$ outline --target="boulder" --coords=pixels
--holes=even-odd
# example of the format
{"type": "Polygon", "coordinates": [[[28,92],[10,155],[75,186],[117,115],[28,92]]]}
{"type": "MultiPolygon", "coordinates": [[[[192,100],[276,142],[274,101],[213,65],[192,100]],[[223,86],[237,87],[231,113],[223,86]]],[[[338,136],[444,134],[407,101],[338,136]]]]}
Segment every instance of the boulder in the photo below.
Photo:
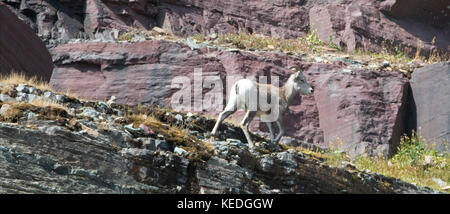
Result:
{"type": "Polygon", "coordinates": [[[31,26],[45,43],[51,47],[55,46],[62,43],[66,43],[70,40],[75,39],[96,39],[107,40],[116,39],[120,31],[124,31],[131,28],[137,28],[148,29],[156,25],[156,20],[155,16],[159,13],[156,9],[156,1],[119,1],[87,0],[65,1],[41,1],[33,0],[7,1],[3,0],[23,21],[31,26]]]}
{"type": "Polygon", "coordinates": [[[137,1],[116,1],[106,0],[102,1],[96,0],[86,0],[86,10],[85,8],[86,15],[84,19],[84,27],[85,31],[88,35],[88,38],[105,39],[116,39],[119,33],[127,30],[131,28],[138,28],[148,30],[157,25],[157,17],[159,10],[157,9],[158,1],[145,1],[141,0],[137,1]]]}
{"type": "Polygon", "coordinates": [[[438,151],[445,152],[449,152],[450,150],[448,144],[450,141],[450,87],[448,83],[450,82],[450,62],[446,61],[426,66],[415,70],[412,75],[411,85],[415,110],[415,124],[417,128],[418,134],[425,138],[430,146],[433,145],[438,151]]]}
{"type": "Polygon", "coordinates": [[[37,37],[31,28],[17,18],[6,5],[0,2],[0,74],[5,75],[9,74],[12,71],[21,72],[30,77],[35,77],[38,79],[45,81],[49,81],[52,73],[53,65],[51,57],[43,42],[37,37]]]}
{"type": "Polygon", "coordinates": [[[395,52],[402,51],[412,56],[418,51],[423,55],[427,55],[439,53],[445,58],[449,58],[450,33],[448,24],[450,23],[450,9],[447,8],[448,4],[443,1],[437,0],[432,2],[421,0],[407,1],[397,0],[382,1],[365,0],[361,1],[338,1],[328,4],[314,4],[309,11],[309,20],[311,29],[316,31],[320,39],[325,42],[332,42],[338,45],[343,49],[352,52],[356,49],[360,49],[379,52],[385,49],[389,51],[395,52]]]}
{"type": "Polygon", "coordinates": [[[447,26],[450,19],[450,10],[448,7],[448,2],[444,0],[435,0],[431,1],[423,0],[385,0],[380,5],[380,11],[392,17],[397,18],[407,18],[411,19],[420,20],[434,26],[438,28],[444,28],[447,26]]]}
{"type": "Polygon", "coordinates": [[[10,9],[15,12],[18,17],[23,21],[28,24],[47,45],[53,46],[63,42],[66,42],[71,39],[78,38],[85,38],[83,21],[84,17],[84,0],[70,1],[51,1],[23,0],[21,1],[5,1],[5,3],[9,5],[10,9]]]}
{"type": "MultiPolygon", "coordinates": [[[[278,76],[282,85],[292,71],[288,67],[296,65],[304,69],[309,83],[316,88],[315,96],[298,96],[290,108],[290,113],[285,116],[287,136],[295,137],[299,141],[326,147],[344,142],[341,148],[355,156],[362,153],[388,156],[393,154],[401,136],[406,131],[405,124],[406,101],[408,97],[408,81],[400,73],[365,70],[343,72],[348,64],[338,61],[334,61],[327,64],[306,62],[297,57],[279,53],[263,52],[230,51],[211,48],[192,49],[188,46],[181,43],[154,40],[134,43],[86,43],[62,45],[52,49],[53,58],[56,65],[50,85],[57,90],[70,91],[90,99],[106,100],[115,95],[117,103],[156,105],[173,108],[171,101],[182,92],[191,91],[191,108],[178,110],[196,112],[215,117],[225,105],[229,89],[234,82],[244,77],[253,78],[261,76],[278,76]],[[200,77],[195,75],[197,68],[202,71],[201,80],[205,82],[207,78],[218,77],[215,88],[193,82],[200,77]],[[218,93],[213,96],[221,100],[214,102],[212,106],[196,109],[195,104],[208,100],[207,96],[213,90],[218,93]],[[176,78],[186,78],[191,85],[183,89],[173,82],[176,78]]],[[[256,120],[251,123],[251,131],[267,130],[266,126],[256,120]]],[[[243,114],[242,110],[229,117],[233,121],[241,121],[243,114]]]]}
{"type": "Polygon", "coordinates": [[[355,74],[341,73],[326,73],[314,75],[316,83],[314,95],[318,112],[320,127],[324,134],[324,142],[328,147],[340,149],[346,151],[352,158],[364,153],[374,156],[380,156],[389,157],[395,153],[401,137],[403,134],[408,132],[406,121],[408,109],[407,100],[409,97],[409,85],[408,80],[399,73],[363,70],[353,72],[355,74]]]}

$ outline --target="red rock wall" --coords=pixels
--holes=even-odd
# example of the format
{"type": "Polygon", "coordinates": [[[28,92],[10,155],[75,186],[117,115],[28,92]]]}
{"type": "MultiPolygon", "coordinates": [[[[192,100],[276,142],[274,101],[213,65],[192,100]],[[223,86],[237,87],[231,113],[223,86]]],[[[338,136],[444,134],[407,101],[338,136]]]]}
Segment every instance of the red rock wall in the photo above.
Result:
{"type": "MultiPolygon", "coordinates": [[[[62,45],[52,50],[53,58],[56,65],[51,82],[55,89],[64,91],[69,90],[87,98],[106,100],[111,96],[116,96],[118,102],[150,104],[170,107],[171,96],[180,89],[171,89],[171,81],[178,76],[185,76],[193,80],[194,69],[199,68],[207,75],[220,76],[224,87],[226,87],[226,76],[237,74],[246,77],[277,75],[283,84],[291,72],[288,67],[297,65],[304,69],[309,83],[316,88],[314,95],[297,97],[289,115],[285,116],[287,135],[302,141],[323,146],[336,145],[354,155],[366,152],[372,155],[391,155],[398,144],[400,136],[405,132],[404,122],[405,102],[408,84],[407,79],[398,73],[361,70],[353,74],[341,72],[346,63],[321,64],[317,63],[309,63],[287,55],[271,53],[232,52],[208,49],[192,50],[185,45],[164,41],[146,41],[137,43],[87,43],[62,45]],[[344,145],[338,145],[341,140],[344,145]]],[[[266,130],[266,126],[254,121],[252,125],[252,131],[266,130]]],[[[203,114],[215,117],[222,108],[217,108],[211,111],[202,111],[203,114]]],[[[239,120],[243,117],[241,112],[235,114],[232,120],[239,120]]],[[[202,94],[206,93],[209,89],[203,89],[202,94]]],[[[193,103],[197,99],[192,96],[193,103]]],[[[229,95],[225,93],[224,99],[229,95]]]]}
{"type": "Polygon", "coordinates": [[[303,0],[297,0],[270,2],[266,1],[249,1],[245,2],[238,0],[223,1],[219,0],[202,1],[196,0],[186,0],[178,1],[168,0],[163,2],[164,9],[161,15],[167,24],[167,28],[170,28],[174,34],[183,36],[196,34],[204,32],[221,34],[242,32],[253,33],[260,33],[276,37],[281,37],[290,38],[304,35],[308,30],[308,12],[307,1],[303,0]]]}
{"type": "Polygon", "coordinates": [[[413,56],[419,48],[422,55],[429,55],[432,51],[439,52],[444,57],[449,58],[450,48],[450,9],[441,0],[433,0],[434,4],[428,4],[428,1],[384,1],[380,6],[378,1],[364,0],[361,1],[351,1],[347,3],[343,3],[339,1],[329,4],[314,4],[309,12],[309,21],[312,29],[317,31],[318,36],[321,40],[326,42],[331,41],[338,45],[343,49],[351,52],[356,49],[361,49],[379,52],[384,48],[392,52],[401,51],[413,56]]]}
{"type": "Polygon", "coordinates": [[[340,147],[349,152],[350,156],[365,153],[376,156],[380,153],[384,156],[390,156],[394,153],[401,136],[406,130],[404,118],[406,110],[406,99],[408,96],[408,81],[397,73],[390,73],[375,71],[355,71],[354,75],[338,73],[330,73],[319,75],[316,81],[320,83],[316,87],[315,97],[319,113],[320,126],[324,132],[324,141],[335,148],[340,147]]]}

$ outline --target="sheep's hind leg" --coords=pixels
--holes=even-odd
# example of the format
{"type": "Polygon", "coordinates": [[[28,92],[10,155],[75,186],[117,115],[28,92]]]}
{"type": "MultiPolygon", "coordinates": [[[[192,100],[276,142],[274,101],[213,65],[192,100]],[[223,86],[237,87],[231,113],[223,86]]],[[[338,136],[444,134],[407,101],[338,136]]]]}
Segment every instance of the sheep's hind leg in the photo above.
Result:
{"type": "Polygon", "coordinates": [[[235,110],[226,110],[220,113],[216,123],[211,133],[211,136],[215,136],[218,128],[222,121],[235,112],[235,110]]]}
{"type": "Polygon", "coordinates": [[[278,143],[281,138],[284,134],[285,131],[283,125],[281,121],[278,121],[276,122],[279,128],[279,133],[275,139],[274,142],[277,143],[278,143]]]}
{"type": "Polygon", "coordinates": [[[266,124],[269,130],[270,134],[270,139],[271,143],[274,142],[274,132],[273,127],[271,122],[266,122],[266,124]]]}
{"type": "Polygon", "coordinates": [[[241,122],[241,128],[243,131],[248,143],[250,148],[253,148],[254,145],[252,140],[251,139],[250,134],[248,128],[249,125],[256,113],[255,111],[247,111],[247,112],[244,118],[241,122]]]}

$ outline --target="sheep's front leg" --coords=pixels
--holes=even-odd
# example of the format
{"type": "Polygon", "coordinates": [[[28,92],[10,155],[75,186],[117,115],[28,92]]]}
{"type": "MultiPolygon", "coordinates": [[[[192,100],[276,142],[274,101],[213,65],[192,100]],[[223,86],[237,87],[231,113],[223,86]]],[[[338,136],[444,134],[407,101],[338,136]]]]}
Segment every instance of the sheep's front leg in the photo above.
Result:
{"type": "Polygon", "coordinates": [[[278,121],[276,122],[279,128],[279,133],[274,141],[276,143],[278,143],[281,138],[284,134],[285,131],[283,125],[281,121],[278,121]]]}
{"type": "Polygon", "coordinates": [[[250,134],[248,128],[248,126],[255,115],[257,113],[253,111],[247,111],[247,112],[244,118],[241,122],[241,128],[243,131],[248,143],[250,148],[253,148],[254,145],[252,140],[251,139],[250,134]]]}
{"type": "Polygon", "coordinates": [[[269,130],[270,134],[270,140],[272,144],[274,141],[274,132],[273,127],[271,122],[266,122],[266,124],[269,130]]]}

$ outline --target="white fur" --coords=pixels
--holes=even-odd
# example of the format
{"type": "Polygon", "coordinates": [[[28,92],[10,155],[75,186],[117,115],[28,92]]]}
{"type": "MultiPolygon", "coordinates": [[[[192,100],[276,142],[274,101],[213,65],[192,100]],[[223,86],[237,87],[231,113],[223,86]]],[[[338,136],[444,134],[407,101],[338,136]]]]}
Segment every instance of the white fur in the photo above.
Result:
{"type": "Polygon", "coordinates": [[[240,125],[245,135],[250,147],[254,147],[247,127],[255,115],[263,116],[271,113],[262,111],[258,107],[256,110],[248,108],[249,106],[249,97],[251,98],[256,95],[255,91],[266,90],[269,97],[273,91],[279,91],[278,96],[276,97],[279,104],[276,121],[280,131],[278,135],[274,139],[274,134],[272,124],[271,122],[266,122],[270,132],[271,142],[278,143],[285,131],[282,122],[282,116],[286,111],[294,96],[299,93],[307,95],[312,95],[313,90],[307,82],[305,76],[299,71],[291,75],[283,87],[277,88],[275,86],[264,84],[260,84],[248,79],[242,79],[236,82],[232,87],[230,91],[230,98],[223,112],[220,113],[217,121],[211,133],[214,137],[221,122],[237,110],[242,109],[246,111],[246,113],[240,125]]]}

